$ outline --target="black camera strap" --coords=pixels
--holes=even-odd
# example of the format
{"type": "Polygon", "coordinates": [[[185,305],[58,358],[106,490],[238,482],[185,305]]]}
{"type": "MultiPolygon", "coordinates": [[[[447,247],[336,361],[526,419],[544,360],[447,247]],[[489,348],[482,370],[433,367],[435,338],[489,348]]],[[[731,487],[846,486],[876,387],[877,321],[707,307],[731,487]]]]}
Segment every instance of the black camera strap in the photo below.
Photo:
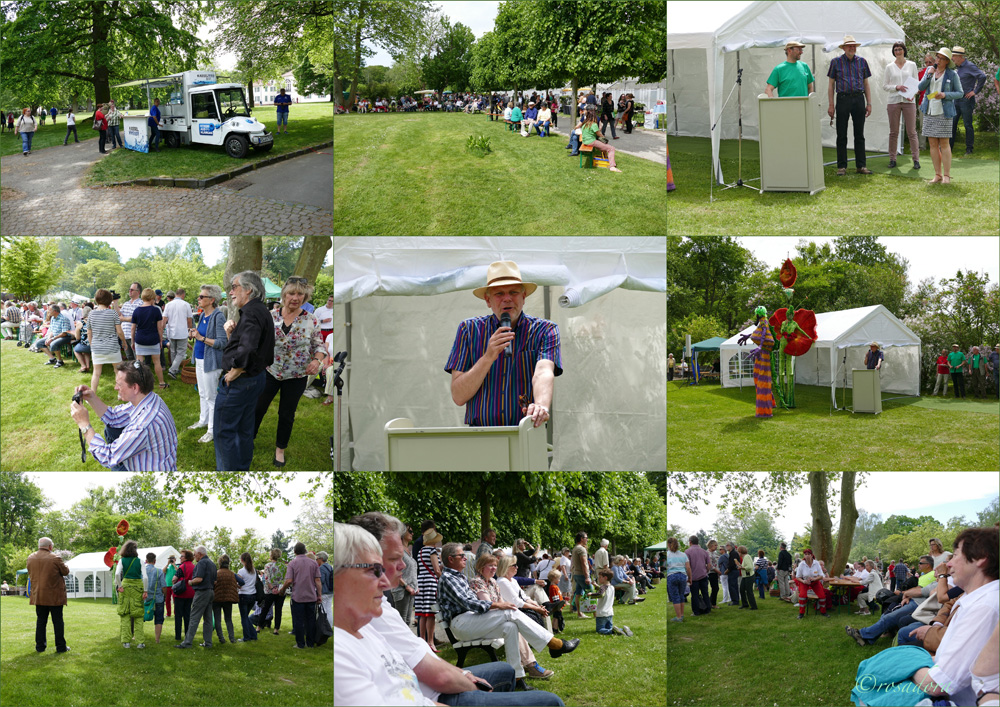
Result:
{"type": "Polygon", "coordinates": [[[78,432],[80,441],[81,449],[81,462],[84,463],[86,462],[86,447],[83,436],[83,432],[78,427],[78,432]]]}

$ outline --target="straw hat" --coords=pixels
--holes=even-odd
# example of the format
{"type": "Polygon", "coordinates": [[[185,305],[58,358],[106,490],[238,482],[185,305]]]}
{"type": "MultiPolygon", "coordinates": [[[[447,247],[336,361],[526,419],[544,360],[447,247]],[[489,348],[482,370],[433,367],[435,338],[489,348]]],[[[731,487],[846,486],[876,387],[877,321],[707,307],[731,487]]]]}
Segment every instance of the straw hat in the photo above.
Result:
{"type": "Polygon", "coordinates": [[[522,281],[518,265],[512,261],[497,261],[490,264],[487,274],[487,285],[473,290],[473,295],[478,298],[485,299],[485,294],[490,287],[518,284],[524,285],[525,289],[524,296],[527,297],[537,289],[537,284],[522,281]]]}
{"type": "Polygon", "coordinates": [[[425,546],[433,545],[443,540],[443,536],[434,528],[430,528],[423,533],[423,541],[425,546]]]}
{"type": "Polygon", "coordinates": [[[880,348],[880,345],[875,341],[872,342],[868,345],[871,346],[875,346],[876,348],[880,348]]]}
{"type": "Polygon", "coordinates": [[[942,47],[935,53],[938,55],[942,55],[947,57],[949,61],[948,68],[951,69],[955,69],[956,66],[953,60],[953,52],[946,47],[942,47]]]}
{"type": "Polygon", "coordinates": [[[964,57],[966,53],[965,49],[960,46],[956,46],[952,48],[952,53],[953,55],[957,54],[962,56],[964,57]]]}
{"type": "Polygon", "coordinates": [[[804,48],[806,45],[796,41],[790,41],[792,42],[788,42],[785,46],[785,49],[796,47],[799,47],[804,48]]]}
{"type": "Polygon", "coordinates": [[[861,43],[856,40],[853,36],[848,34],[845,37],[839,48],[844,50],[844,47],[848,45],[861,46],[861,43]]]}

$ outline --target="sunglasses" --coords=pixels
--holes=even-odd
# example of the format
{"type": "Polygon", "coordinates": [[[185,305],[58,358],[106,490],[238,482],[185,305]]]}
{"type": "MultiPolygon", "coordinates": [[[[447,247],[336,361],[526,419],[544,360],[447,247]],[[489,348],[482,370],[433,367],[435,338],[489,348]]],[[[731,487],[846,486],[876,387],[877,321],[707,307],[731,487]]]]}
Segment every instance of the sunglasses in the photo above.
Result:
{"type": "Polygon", "coordinates": [[[287,282],[289,283],[296,282],[294,283],[308,284],[307,278],[296,276],[292,277],[288,277],[287,282]]]}
{"type": "Polygon", "coordinates": [[[342,565],[341,568],[346,569],[356,568],[361,569],[367,569],[372,568],[375,578],[380,578],[385,571],[384,566],[380,563],[358,563],[360,564],[342,565]]]}

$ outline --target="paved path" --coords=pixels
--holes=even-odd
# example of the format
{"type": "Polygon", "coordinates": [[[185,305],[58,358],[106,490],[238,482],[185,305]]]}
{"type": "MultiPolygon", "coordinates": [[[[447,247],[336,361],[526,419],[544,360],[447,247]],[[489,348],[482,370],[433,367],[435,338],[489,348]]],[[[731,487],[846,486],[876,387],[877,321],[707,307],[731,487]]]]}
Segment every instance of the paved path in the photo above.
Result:
{"type": "Polygon", "coordinates": [[[242,196],[254,196],[310,205],[333,212],[333,194],[331,186],[333,181],[333,164],[332,147],[323,149],[291,160],[287,160],[256,170],[244,174],[235,179],[222,183],[217,186],[236,192],[242,196]]]}
{"type": "MultiPolygon", "coordinates": [[[[0,183],[3,187],[3,198],[0,202],[0,235],[328,235],[332,233],[332,210],[305,203],[290,203],[296,196],[293,184],[281,193],[282,199],[243,194],[221,184],[205,189],[149,187],[80,187],[80,178],[91,164],[102,157],[93,141],[41,149],[26,157],[20,154],[4,157],[0,163],[0,183]]],[[[261,170],[262,175],[275,166],[314,174],[314,154],[285,161],[261,170]]]]}
{"type": "MultiPolygon", "coordinates": [[[[636,129],[629,135],[617,130],[618,140],[614,140],[610,134],[606,135],[611,145],[619,152],[632,155],[656,162],[666,166],[666,132],[636,129]]],[[[559,133],[568,139],[571,126],[569,117],[560,115],[560,127],[551,129],[553,133],[559,133]]]]}

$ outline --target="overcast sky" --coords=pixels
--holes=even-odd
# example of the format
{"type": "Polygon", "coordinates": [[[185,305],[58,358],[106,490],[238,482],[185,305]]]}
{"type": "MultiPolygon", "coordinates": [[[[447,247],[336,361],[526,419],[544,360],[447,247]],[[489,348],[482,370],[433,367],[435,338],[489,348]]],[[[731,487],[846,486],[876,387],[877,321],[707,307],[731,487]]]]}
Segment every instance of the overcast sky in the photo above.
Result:
{"type": "MultiPolygon", "coordinates": [[[[972,270],[989,275],[991,284],[1000,281],[1000,241],[994,236],[972,237],[935,237],[883,236],[878,239],[889,251],[901,255],[909,261],[908,273],[911,286],[915,287],[923,278],[934,277],[938,284],[943,277],[953,278],[958,270],[972,270]]],[[[736,237],[738,241],[769,268],[779,268],[787,257],[796,257],[795,246],[802,237],[736,237]]],[[[820,245],[833,241],[836,236],[804,238],[820,245]]]]}
{"type": "MultiPolygon", "coordinates": [[[[170,237],[150,237],[128,236],[113,237],[101,236],[84,236],[85,240],[92,242],[101,241],[107,242],[118,251],[123,265],[130,259],[139,255],[140,248],[153,248],[165,246],[176,238],[170,237]]],[[[206,266],[213,267],[223,258],[223,246],[229,237],[223,236],[216,237],[197,237],[206,266]]],[[[181,252],[192,237],[179,237],[182,242],[181,252]]],[[[332,264],[332,247],[327,254],[325,265],[332,264]]]]}
{"type": "MultiPolygon", "coordinates": [[[[951,518],[964,515],[970,522],[1000,493],[1000,477],[994,472],[951,472],[944,474],[933,472],[876,472],[867,474],[865,483],[855,494],[856,505],[859,510],[880,514],[884,520],[894,514],[915,517],[930,515],[945,525],[951,518]]],[[[783,538],[789,542],[795,532],[802,532],[811,522],[809,487],[807,483],[780,508],[767,508],[783,538]]],[[[716,487],[718,497],[696,514],[685,512],[678,503],[668,496],[667,519],[668,525],[679,525],[688,536],[702,528],[707,534],[719,515],[715,505],[721,500],[722,484],[716,487]]],[[[839,506],[836,512],[831,510],[835,530],[839,521],[839,506]]],[[[839,496],[839,483],[831,486],[831,492],[839,496]]],[[[768,473],[760,472],[754,475],[764,479],[768,473]]]]}
{"type": "MultiPolygon", "coordinates": [[[[294,521],[300,515],[304,502],[298,495],[309,488],[309,479],[316,477],[315,473],[301,472],[290,482],[280,482],[282,495],[293,503],[288,507],[279,501],[267,518],[262,518],[256,514],[252,505],[237,505],[229,512],[211,495],[209,504],[203,504],[195,494],[186,495],[182,515],[183,533],[188,534],[197,530],[210,531],[213,526],[228,527],[233,531],[233,538],[241,534],[250,526],[268,540],[279,528],[290,536],[294,526],[294,521]]],[[[40,472],[28,474],[53,504],[48,510],[68,511],[73,504],[86,497],[88,488],[102,486],[106,489],[118,486],[131,476],[132,472],[40,472]]]]}
{"type": "MultiPolygon", "coordinates": [[[[449,18],[449,22],[453,26],[460,23],[470,28],[477,40],[487,32],[493,30],[499,2],[493,1],[450,1],[433,3],[432,7],[449,18]]],[[[376,51],[374,56],[365,58],[365,66],[382,66],[391,67],[394,63],[392,58],[385,50],[365,41],[365,46],[376,51]]]]}
{"type": "Polygon", "coordinates": [[[753,3],[748,1],[724,0],[709,2],[679,1],[667,0],[667,11],[668,33],[683,33],[712,31],[753,3]]]}

